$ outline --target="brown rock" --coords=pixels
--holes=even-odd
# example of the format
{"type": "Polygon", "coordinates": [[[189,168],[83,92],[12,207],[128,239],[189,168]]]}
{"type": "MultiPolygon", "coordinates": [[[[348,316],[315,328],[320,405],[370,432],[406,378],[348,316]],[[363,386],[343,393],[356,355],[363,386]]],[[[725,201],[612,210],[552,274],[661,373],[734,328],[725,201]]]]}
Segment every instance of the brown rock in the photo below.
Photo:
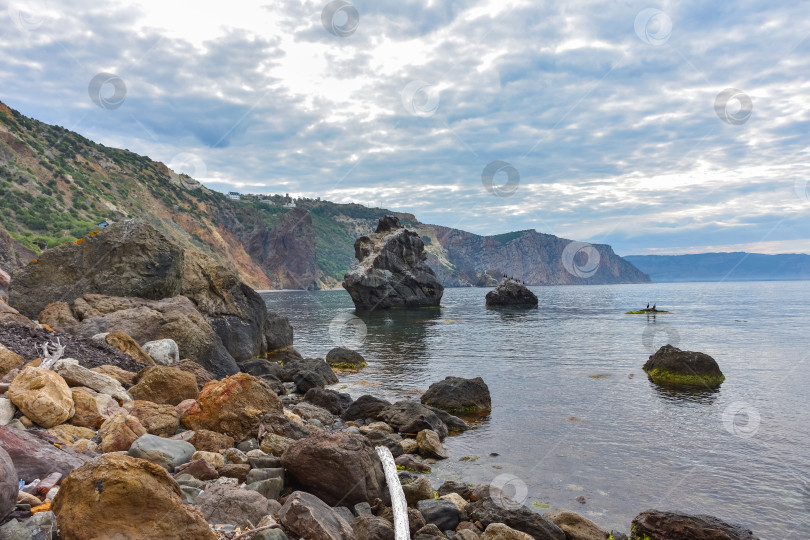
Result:
{"type": "Polygon", "coordinates": [[[28,483],[38,478],[43,478],[52,472],[58,472],[65,475],[88,460],[88,456],[82,454],[67,446],[58,447],[53,444],[61,441],[44,431],[32,430],[19,430],[0,425],[0,446],[8,452],[20,477],[28,483]]]}
{"type": "Polygon", "coordinates": [[[51,434],[57,438],[65,444],[72,445],[77,441],[81,439],[91,439],[96,436],[96,432],[92,429],[68,424],[62,424],[46,430],[51,434]]]}
{"type": "Polygon", "coordinates": [[[417,434],[416,440],[419,450],[421,456],[442,459],[446,459],[448,456],[447,452],[440,440],[438,433],[429,429],[424,429],[417,434]]]}
{"type": "Polygon", "coordinates": [[[193,437],[188,441],[198,450],[212,452],[220,452],[233,447],[235,442],[233,438],[227,435],[204,429],[195,430],[193,437]]]}
{"type": "Polygon", "coordinates": [[[79,322],[74,315],[69,305],[65,302],[54,302],[47,305],[39,314],[37,318],[40,324],[44,324],[55,330],[62,330],[66,332],[71,333],[79,322]]]}
{"type": "Polygon", "coordinates": [[[12,370],[21,368],[25,362],[24,358],[12,351],[0,345],[0,377],[2,377],[12,370]]]}
{"type": "Polygon", "coordinates": [[[486,529],[481,537],[481,540],[534,540],[534,537],[526,533],[515,530],[502,523],[491,523],[486,529]]]}
{"type": "Polygon", "coordinates": [[[361,515],[352,520],[349,524],[354,532],[357,540],[395,540],[395,534],[392,524],[383,518],[371,515],[361,515]]]}
{"type": "Polygon", "coordinates": [[[70,389],[65,381],[56,373],[52,371],[35,367],[26,367],[15,378],[10,385],[7,395],[18,408],[31,420],[41,426],[47,428],[63,423],[72,417],[75,411],[70,389]]]}
{"type": "Polygon", "coordinates": [[[278,514],[280,522],[297,536],[313,540],[357,540],[350,525],[322,500],[312,494],[300,491],[296,491],[288,497],[278,514]]]}
{"type": "Polygon", "coordinates": [[[182,502],[182,493],[179,486],[162,467],[143,460],[116,454],[107,454],[99,457],[73,471],[63,482],[53,504],[53,511],[57,515],[61,539],[66,540],[79,540],[112,538],[208,539],[215,538],[200,511],[182,502]]]}
{"type": "Polygon", "coordinates": [[[123,405],[125,409],[131,415],[137,418],[149,434],[165,437],[170,437],[176,433],[179,426],[179,416],[172,405],[164,404],[158,404],[153,402],[141,400],[136,400],[123,405]]]}
{"type": "Polygon", "coordinates": [[[217,379],[212,374],[201,365],[189,359],[184,359],[172,366],[173,367],[188,372],[194,375],[197,382],[198,389],[201,390],[207,382],[217,379]]]}
{"type": "Polygon", "coordinates": [[[241,441],[256,436],[262,416],[267,411],[282,411],[281,400],[264,382],[246,373],[239,373],[219,381],[209,381],[197,397],[197,403],[185,412],[181,418],[182,425],[188,429],[206,429],[229,435],[237,441],[241,441]]]}
{"type": "Polygon", "coordinates": [[[13,510],[17,501],[18,485],[18,476],[10,456],[1,446],[0,448],[0,521],[13,510]]]}
{"type": "Polygon", "coordinates": [[[114,330],[106,334],[105,339],[106,343],[133,357],[133,359],[147,365],[155,365],[154,361],[129,334],[120,330],[114,330]]]}
{"type": "Polygon", "coordinates": [[[599,528],[596,524],[584,517],[574,512],[563,510],[559,510],[545,514],[543,517],[556,525],[566,533],[566,540],[604,540],[608,538],[609,533],[599,528]]]}
{"type": "Polygon", "coordinates": [[[195,398],[198,393],[196,381],[193,375],[184,371],[172,367],[160,366],[150,366],[141,371],[138,376],[138,382],[130,388],[130,393],[134,399],[151,401],[155,403],[177,405],[183,400],[195,398]]]}
{"type": "Polygon", "coordinates": [[[54,364],[53,370],[61,376],[69,386],[76,387],[87,387],[100,393],[109,395],[122,402],[133,400],[130,395],[116,379],[79,365],[79,361],[71,358],[62,358],[54,364]]]}
{"type": "Polygon", "coordinates": [[[117,366],[111,365],[101,365],[90,370],[110,377],[116,380],[124,386],[128,386],[133,385],[137,377],[137,373],[133,372],[127,371],[117,366]]]}
{"type": "Polygon", "coordinates": [[[271,501],[255,491],[223,485],[214,485],[194,500],[194,505],[200,509],[207,520],[212,523],[229,523],[242,527],[246,525],[258,523],[264,516],[274,513],[271,501]]]}
{"type": "Polygon", "coordinates": [[[249,464],[225,464],[217,470],[220,476],[234,478],[236,478],[240,484],[245,482],[248,474],[251,468],[249,464]]]}
{"type": "Polygon", "coordinates": [[[0,299],[0,324],[14,324],[24,326],[30,328],[37,328],[37,325],[32,321],[26,317],[20,314],[17,310],[10,306],[0,299]]]}
{"type": "Polygon", "coordinates": [[[189,474],[195,478],[204,481],[215,479],[219,477],[219,473],[215,467],[205,459],[199,458],[179,466],[175,468],[175,478],[182,474],[189,474]]]}
{"type": "Polygon", "coordinates": [[[225,463],[225,459],[223,455],[215,452],[199,451],[195,451],[192,457],[192,460],[202,459],[208,462],[216,469],[222,467],[225,463]]]}
{"type": "Polygon", "coordinates": [[[87,388],[72,388],[71,391],[74,404],[75,412],[70,421],[72,425],[81,427],[97,429],[100,428],[104,421],[111,416],[113,412],[119,408],[118,402],[110,396],[105,394],[100,394],[87,388]]]}
{"type": "Polygon", "coordinates": [[[268,433],[262,440],[260,444],[260,450],[269,454],[277,456],[283,455],[293,441],[293,439],[272,433],[268,433]]]}
{"type": "Polygon", "coordinates": [[[127,451],[135,440],[147,432],[138,419],[134,416],[129,415],[125,410],[120,409],[108,418],[101,426],[98,433],[101,438],[101,449],[103,453],[122,451],[127,451]]]}
{"type": "Polygon", "coordinates": [[[648,510],[635,517],[631,524],[631,540],[759,540],[752,532],[739,525],[729,524],[709,515],[693,515],[653,510],[648,510]]]}

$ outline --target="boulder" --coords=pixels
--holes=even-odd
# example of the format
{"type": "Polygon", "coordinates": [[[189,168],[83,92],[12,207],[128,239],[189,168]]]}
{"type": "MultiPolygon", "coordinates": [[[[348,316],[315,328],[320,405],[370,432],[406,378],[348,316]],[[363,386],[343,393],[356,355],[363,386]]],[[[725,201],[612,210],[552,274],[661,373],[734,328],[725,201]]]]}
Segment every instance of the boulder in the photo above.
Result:
{"type": "Polygon", "coordinates": [[[130,386],[134,384],[137,378],[137,373],[128,371],[113,365],[102,365],[97,367],[91,368],[91,371],[105,375],[114,379],[119,382],[123,386],[130,386]]]}
{"type": "Polygon", "coordinates": [[[291,443],[280,459],[291,479],[304,489],[320,498],[328,504],[333,505],[339,503],[351,505],[361,502],[371,502],[378,498],[386,500],[385,478],[380,461],[373,447],[364,436],[343,431],[331,434],[319,433],[291,443]]]}
{"type": "Polygon", "coordinates": [[[68,424],[62,424],[48,429],[47,432],[60,440],[64,444],[73,446],[78,441],[82,439],[91,439],[96,436],[96,431],[90,428],[81,427],[68,424]]]}
{"type": "Polygon", "coordinates": [[[328,411],[318,406],[304,401],[293,406],[292,411],[293,412],[305,420],[316,419],[325,426],[330,426],[335,422],[335,417],[328,411]]]}
{"type": "Polygon", "coordinates": [[[75,411],[71,391],[65,380],[53,371],[36,367],[26,366],[12,381],[7,392],[7,396],[30,420],[43,427],[48,428],[63,423],[72,417],[75,411]]]}
{"type": "Polygon", "coordinates": [[[392,404],[384,399],[369,395],[363,395],[348,405],[342,415],[343,420],[355,420],[376,419],[381,411],[392,404]]]}
{"type": "Polygon", "coordinates": [[[76,426],[97,429],[119,408],[119,404],[112,396],[105,394],[100,394],[92,390],[85,388],[72,388],[71,391],[75,411],[70,420],[71,424],[76,426]]]}
{"type": "Polygon", "coordinates": [[[173,440],[149,434],[144,434],[132,443],[128,451],[129,456],[146,460],[165,468],[170,472],[174,470],[177,466],[184,464],[190,460],[195,451],[195,447],[189,443],[181,440],[173,440]]]}
{"type": "Polygon", "coordinates": [[[282,478],[268,478],[263,480],[259,480],[255,482],[247,482],[246,488],[257,492],[268,499],[274,500],[278,498],[284,488],[284,484],[282,478]]]}
{"type": "Polygon", "coordinates": [[[208,461],[199,457],[176,467],[175,472],[175,477],[179,479],[181,475],[190,475],[195,478],[202,481],[213,480],[218,478],[219,474],[216,468],[208,461]]]}
{"type": "Polygon", "coordinates": [[[110,416],[102,425],[99,429],[98,435],[101,439],[101,443],[100,447],[103,453],[122,451],[128,451],[133,442],[143,435],[147,433],[145,429],[137,418],[128,414],[124,409],[119,409],[110,416]]]}
{"type": "Polygon", "coordinates": [[[456,493],[464,499],[469,501],[471,492],[469,485],[464,482],[459,482],[451,480],[446,480],[437,490],[440,497],[452,493],[456,493]]]}
{"type": "Polygon", "coordinates": [[[371,515],[359,515],[348,523],[353,530],[357,540],[395,540],[395,533],[392,524],[383,518],[371,515]]]}
{"type": "Polygon", "coordinates": [[[356,351],[342,347],[337,347],[330,350],[327,354],[325,360],[330,367],[343,370],[354,371],[358,371],[367,365],[367,363],[362,355],[356,351]]]}
{"type": "Polygon", "coordinates": [[[467,512],[471,522],[479,521],[484,527],[488,527],[491,523],[502,523],[514,529],[528,534],[537,540],[566,540],[565,533],[556,525],[550,522],[538,514],[524,507],[514,507],[510,505],[503,505],[489,497],[467,504],[467,512]]]}
{"type": "Polygon", "coordinates": [[[148,401],[140,400],[135,400],[124,405],[124,409],[131,415],[137,418],[148,434],[163,437],[171,437],[176,433],[179,427],[179,416],[174,407],[168,404],[160,404],[148,401]]]}
{"type": "Polygon", "coordinates": [[[67,332],[72,333],[79,322],[74,315],[68,302],[58,301],[49,304],[41,311],[37,317],[38,322],[53,329],[59,329],[67,332]]]}
{"type": "Polygon", "coordinates": [[[412,482],[402,482],[402,488],[406,501],[409,506],[416,506],[420,501],[434,499],[434,491],[428,478],[424,476],[420,476],[412,482]]]}
{"type": "Polygon", "coordinates": [[[130,388],[130,393],[135,399],[155,402],[153,403],[176,405],[186,399],[194,399],[198,396],[197,382],[193,375],[185,371],[171,367],[163,366],[149,366],[138,374],[138,382],[130,388]]]}
{"type": "Polygon", "coordinates": [[[431,468],[426,464],[416,459],[411,454],[403,454],[394,459],[397,466],[403,467],[406,471],[427,473],[431,472],[431,468]]]}
{"type": "Polygon", "coordinates": [[[11,458],[7,452],[0,445],[0,521],[14,509],[17,499],[18,487],[18,476],[11,458]]]}
{"type": "Polygon", "coordinates": [[[334,372],[324,360],[316,358],[292,358],[283,365],[282,380],[286,382],[293,382],[295,375],[301,372],[312,372],[321,376],[326,384],[335,384],[340,382],[334,372]]]}
{"type": "Polygon", "coordinates": [[[377,418],[391,425],[396,431],[413,436],[425,429],[430,429],[436,432],[442,441],[448,434],[448,428],[435,413],[420,403],[412,400],[402,400],[386,407],[378,413],[377,418]]]}
{"type": "Polygon", "coordinates": [[[713,388],[721,385],[725,378],[716,361],[710,356],[701,352],[683,351],[671,345],[664,345],[657,352],[650,356],[643,369],[654,383],[665,385],[706,387],[713,388]]]}
{"type": "Polygon", "coordinates": [[[267,312],[267,318],[264,327],[264,332],[267,343],[267,352],[281,350],[293,346],[293,328],[289,322],[288,318],[275,313],[267,312]]]}
{"type": "MultiPolygon", "coordinates": [[[[416,532],[425,526],[425,520],[421,513],[415,508],[408,507],[407,510],[409,531],[412,537],[414,536],[416,532]]],[[[393,512],[392,508],[388,506],[379,511],[377,515],[392,524],[394,523],[393,512]]]]}
{"type": "Polygon", "coordinates": [[[759,540],[751,531],[739,525],[728,524],[712,516],[704,515],[693,515],[653,510],[648,510],[638,515],[631,523],[631,540],[759,540]]]}
{"type": "Polygon", "coordinates": [[[506,277],[495,289],[487,293],[486,298],[486,307],[506,306],[521,307],[538,307],[538,297],[520,282],[506,277]]]}
{"type": "Polygon", "coordinates": [[[423,404],[443,410],[453,414],[466,413],[485,413],[491,411],[491,399],[488,387],[481,377],[470,379],[455,377],[446,377],[444,380],[431,384],[428,390],[422,395],[421,400],[423,404]]]}
{"type": "Polygon", "coordinates": [[[219,484],[215,484],[207,489],[194,501],[194,505],[201,511],[206,520],[212,523],[228,523],[240,527],[257,524],[264,516],[274,513],[273,506],[268,499],[255,491],[219,484]]]}
{"type": "Polygon", "coordinates": [[[426,429],[421,431],[417,434],[416,441],[418,446],[419,454],[424,457],[440,459],[445,459],[449,457],[446,449],[442,444],[437,433],[434,430],[426,429]]]}
{"type": "Polygon", "coordinates": [[[196,460],[201,459],[206,461],[212,465],[213,467],[217,469],[221,467],[225,464],[225,459],[223,455],[217,452],[200,451],[196,451],[192,454],[191,459],[196,460]]]}
{"type": "MultiPolygon", "coordinates": [[[[526,533],[513,529],[502,523],[492,523],[486,527],[486,528],[482,535],[480,536],[481,540],[535,540],[532,536],[526,533]]],[[[574,540],[573,537],[567,540],[574,540]]]]}
{"type": "Polygon", "coordinates": [[[447,500],[431,498],[422,500],[417,503],[418,509],[425,519],[426,523],[436,525],[441,531],[450,530],[454,530],[460,521],[460,511],[453,502],[447,500]]]}
{"type": "Polygon", "coordinates": [[[396,458],[403,453],[403,448],[401,443],[402,437],[397,434],[388,433],[387,431],[377,430],[368,430],[364,434],[373,447],[382,446],[386,446],[391,452],[393,457],[396,458]]]}
{"type": "Polygon", "coordinates": [[[256,436],[263,415],[267,412],[282,412],[281,400],[264,382],[246,373],[239,373],[219,381],[211,381],[206,384],[193,405],[181,417],[181,424],[188,429],[207,429],[231,436],[238,442],[256,436]]]}
{"type": "Polygon", "coordinates": [[[340,416],[352,401],[350,395],[332,390],[320,388],[314,388],[307,391],[304,397],[304,401],[323,408],[330,412],[332,415],[340,416]]]}
{"type": "Polygon", "coordinates": [[[6,325],[10,324],[17,325],[29,328],[37,328],[37,325],[30,319],[22,315],[15,309],[7,304],[0,297],[0,324],[6,325]]]}
{"type": "Polygon", "coordinates": [[[25,363],[25,359],[21,356],[1,345],[0,346],[0,377],[4,376],[13,369],[20,369],[25,363]]]}
{"type": "Polygon", "coordinates": [[[208,381],[217,380],[215,376],[199,364],[189,359],[184,359],[170,367],[172,367],[185,371],[194,375],[199,390],[201,390],[208,381]]]}
{"type": "Polygon", "coordinates": [[[235,442],[233,437],[224,434],[204,429],[200,429],[195,431],[189,442],[199,451],[218,452],[224,451],[233,447],[235,442]]]}
{"type": "Polygon", "coordinates": [[[303,371],[296,373],[293,379],[297,393],[304,394],[311,389],[316,388],[323,388],[326,384],[325,380],[320,374],[310,371],[303,371]]]}
{"type": "Polygon", "coordinates": [[[380,219],[375,233],[359,237],[355,243],[355,256],[360,262],[346,273],[343,280],[343,286],[351,296],[356,308],[360,310],[384,309],[394,307],[412,307],[439,306],[444,290],[435,273],[426,262],[427,256],[423,242],[418,234],[403,227],[395,216],[387,216],[380,219]]]}
{"type": "Polygon", "coordinates": [[[293,442],[293,439],[272,433],[267,433],[261,442],[260,449],[264,452],[276,456],[282,456],[293,442]]]}
{"type": "Polygon", "coordinates": [[[75,387],[86,387],[99,393],[108,395],[122,402],[132,401],[132,397],[117,380],[111,377],[79,365],[79,361],[71,358],[63,358],[56,362],[52,369],[70,386],[75,387]]]}
{"type": "Polygon", "coordinates": [[[163,468],[147,461],[118,454],[106,454],[87,463],[72,472],[63,482],[53,503],[53,511],[58,517],[60,537],[66,540],[79,540],[91,538],[112,538],[211,539],[215,538],[203,516],[197,509],[183,503],[180,487],[163,468]]]}
{"type": "Polygon", "coordinates": [[[350,525],[322,500],[312,494],[298,491],[290,495],[278,514],[281,524],[297,536],[311,540],[355,540],[355,536],[350,525]]]}
{"type": "Polygon", "coordinates": [[[245,483],[249,472],[250,472],[250,465],[246,463],[242,464],[226,464],[216,470],[218,474],[223,477],[236,478],[239,484],[245,483]]]}
{"type": "Polygon", "coordinates": [[[428,524],[423,527],[417,531],[413,537],[413,540],[445,540],[446,536],[436,525],[432,524],[428,524]]]}
{"type": "Polygon", "coordinates": [[[0,397],[0,426],[4,426],[9,424],[13,419],[17,409],[11,401],[11,400],[5,397],[0,397]]]}
{"type": "Polygon", "coordinates": [[[130,355],[138,362],[148,365],[155,365],[153,358],[141,348],[139,344],[131,337],[127,333],[120,330],[112,330],[105,335],[105,342],[109,345],[116,348],[126,354],[130,355]]]}
{"type": "Polygon", "coordinates": [[[241,371],[252,375],[256,377],[260,377],[268,375],[282,379],[284,370],[283,366],[279,363],[265,359],[255,358],[240,363],[239,366],[241,371]]]}
{"type": "Polygon", "coordinates": [[[0,425],[0,445],[10,456],[19,477],[27,483],[39,478],[43,478],[53,472],[57,472],[65,476],[88,460],[89,456],[76,451],[68,446],[57,447],[53,444],[61,443],[58,439],[44,431],[15,429],[0,425]]]}
{"type": "Polygon", "coordinates": [[[301,424],[288,418],[285,411],[283,412],[272,411],[264,414],[261,421],[262,428],[268,433],[279,435],[290,439],[297,440],[306,437],[308,433],[301,424]]]}
{"type": "Polygon", "coordinates": [[[584,517],[574,512],[563,510],[559,510],[545,514],[543,518],[555,524],[566,533],[566,540],[604,540],[608,538],[609,533],[599,528],[596,524],[584,517]]]}
{"type": "Polygon", "coordinates": [[[142,347],[143,351],[158,365],[171,366],[179,362],[180,358],[178,345],[173,339],[161,339],[145,342],[142,347]]]}

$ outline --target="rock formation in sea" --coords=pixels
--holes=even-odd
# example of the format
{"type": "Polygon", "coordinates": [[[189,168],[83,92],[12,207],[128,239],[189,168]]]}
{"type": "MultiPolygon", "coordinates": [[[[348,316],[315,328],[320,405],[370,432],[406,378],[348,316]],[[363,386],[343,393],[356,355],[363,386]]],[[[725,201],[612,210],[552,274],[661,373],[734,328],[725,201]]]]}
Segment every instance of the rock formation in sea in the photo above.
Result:
{"type": "Polygon", "coordinates": [[[403,227],[395,216],[387,216],[380,219],[375,233],[359,237],[355,243],[355,255],[360,263],[344,275],[343,287],[350,293],[356,308],[366,310],[383,309],[395,307],[415,307],[438,306],[444,290],[432,269],[427,265],[424,244],[419,235],[403,227]]]}
{"type": "Polygon", "coordinates": [[[705,387],[711,388],[719,386],[726,379],[714,358],[702,352],[684,351],[669,344],[661,347],[658,351],[649,357],[643,368],[653,382],[665,385],[705,387]]]}
{"type": "Polygon", "coordinates": [[[487,293],[486,298],[486,306],[504,306],[527,307],[537,307],[538,303],[538,297],[520,282],[516,280],[508,278],[504,278],[498,286],[493,290],[487,293]]]}

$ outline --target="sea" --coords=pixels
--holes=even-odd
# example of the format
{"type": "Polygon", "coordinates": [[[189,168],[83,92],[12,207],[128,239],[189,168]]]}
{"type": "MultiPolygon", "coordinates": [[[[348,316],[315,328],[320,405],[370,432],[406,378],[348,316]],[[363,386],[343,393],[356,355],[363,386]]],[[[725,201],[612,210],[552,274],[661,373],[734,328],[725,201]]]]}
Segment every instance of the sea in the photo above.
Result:
{"type": "Polygon", "coordinates": [[[810,281],[785,282],[732,282],[530,287],[540,300],[538,309],[486,309],[486,288],[446,288],[439,308],[358,312],[346,290],[263,292],[268,308],[288,317],[295,330],[295,348],[306,357],[324,357],[331,348],[342,345],[359,351],[370,364],[358,374],[341,374],[336,389],[356,397],[367,393],[391,400],[418,399],[430,384],[449,376],[482,377],[491,391],[492,413],[469,420],[473,429],[445,439],[450,458],[435,463],[430,477],[435,489],[446,479],[495,484],[540,514],[556,509],[574,510],[606,529],[628,533],[633,517],[648,509],[711,515],[732,523],[745,525],[763,540],[810,540],[810,281]],[[648,357],[664,344],[707,353],[717,361],[727,380],[717,390],[685,391],[658,387],[641,370],[648,357]],[[646,306],[648,302],[669,313],[650,315],[625,313],[646,306]]]}

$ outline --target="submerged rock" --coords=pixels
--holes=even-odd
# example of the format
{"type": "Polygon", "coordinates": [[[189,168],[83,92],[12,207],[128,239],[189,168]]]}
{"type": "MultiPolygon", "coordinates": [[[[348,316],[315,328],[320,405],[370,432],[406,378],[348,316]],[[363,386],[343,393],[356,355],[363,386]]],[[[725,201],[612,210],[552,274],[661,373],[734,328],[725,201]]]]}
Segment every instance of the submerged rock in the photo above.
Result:
{"type": "Polygon", "coordinates": [[[658,351],[649,357],[643,368],[653,382],[665,385],[715,387],[719,386],[726,379],[716,361],[710,356],[702,352],[683,351],[671,345],[664,345],[658,351]]]}
{"type": "Polygon", "coordinates": [[[759,540],[751,531],[741,526],[729,524],[711,516],[705,515],[692,515],[651,510],[640,513],[631,523],[631,540],[759,540]]]}
{"type": "Polygon", "coordinates": [[[428,266],[424,243],[417,233],[404,228],[395,216],[387,216],[380,219],[375,233],[358,238],[355,243],[355,256],[360,263],[344,275],[343,287],[350,293],[356,308],[364,310],[385,309],[393,307],[415,307],[438,306],[444,289],[433,270],[428,266]]]}
{"type": "Polygon", "coordinates": [[[528,307],[537,307],[539,298],[520,282],[509,278],[506,278],[493,290],[486,294],[486,306],[505,306],[528,307]]]}

